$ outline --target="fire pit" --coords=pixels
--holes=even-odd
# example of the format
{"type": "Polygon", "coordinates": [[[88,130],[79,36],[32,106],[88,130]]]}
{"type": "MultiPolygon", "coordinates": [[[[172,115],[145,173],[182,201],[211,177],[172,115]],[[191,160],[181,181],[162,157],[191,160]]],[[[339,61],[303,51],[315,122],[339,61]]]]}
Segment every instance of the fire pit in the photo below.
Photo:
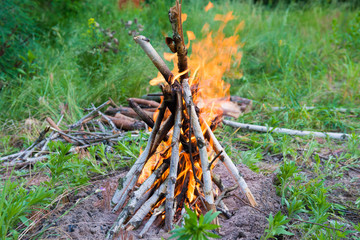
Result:
{"type": "MultiPolygon", "coordinates": [[[[228,190],[221,187],[220,179],[211,172],[219,160],[238,184],[231,189],[239,188],[250,204],[256,206],[256,202],[249,188],[232,161],[226,153],[213,133],[223,114],[222,107],[223,103],[229,101],[229,86],[222,81],[223,74],[229,68],[231,59],[235,57],[241,59],[241,55],[236,46],[230,45],[238,40],[236,36],[225,38],[222,31],[228,21],[234,18],[231,12],[225,16],[217,16],[219,20],[223,22],[214,40],[210,32],[206,39],[207,45],[193,45],[193,53],[188,61],[187,48],[191,44],[185,45],[182,26],[185,15],[181,14],[181,6],[177,0],[175,6],[169,9],[169,19],[172,26],[173,36],[165,39],[166,43],[174,54],[169,56],[178,67],[172,73],[162,59],[152,46],[149,39],[143,36],[138,36],[134,38],[151,60],[161,74],[151,82],[160,85],[163,97],[161,104],[155,115],[155,124],[140,108],[136,111],[152,130],[147,145],[128,173],[121,181],[112,201],[114,205],[113,212],[119,212],[119,216],[107,235],[107,239],[112,239],[120,229],[131,230],[139,227],[144,220],[151,216],[144,228],[143,232],[147,230],[156,219],[164,224],[165,230],[171,230],[173,226],[183,215],[185,205],[199,213],[220,210],[224,213],[228,209],[220,197],[228,190]],[[214,52],[213,43],[218,42],[224,45],[225,53],[214,52]],[[211,56],[212,51],[216,56],[211,56]],[[217,190],[212,184],[217,185],[217,190]]],[[[189,41],[195,38],[192,33],[188,31],[189,41]]]]}

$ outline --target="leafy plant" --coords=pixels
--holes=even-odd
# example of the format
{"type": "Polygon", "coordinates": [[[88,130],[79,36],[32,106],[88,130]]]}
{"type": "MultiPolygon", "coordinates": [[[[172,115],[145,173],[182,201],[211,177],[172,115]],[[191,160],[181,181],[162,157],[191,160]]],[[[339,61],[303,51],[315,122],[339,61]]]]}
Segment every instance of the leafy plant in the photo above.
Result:
{"type": "Polygon", "coordinates": [[[221,213],[219,212],[212,213],[212,211],[207,212],[204,216],[200,215],[198,220],[196,213],[192,211],[187,207],[185,207],[187,213],[184,217],[185,223],[183,227],[176,226],[176,229],[171,231],[172,235],[169,239],[176,238],[179,240],[184,240],[188,239],[197,240],[204,240],[209,238],[207,237],[216,238],[221,238],[216,234],[210,231],[220,227],[219,225],[211,224],[211,222],[221,213]]]}
{"type": "Polygon", "coordinates": [[[53,142],[49,143],[50,150],[55,153],[50,155],[49,160],[44,163],[40,163],[40,166],[47,167],[50,172],[45,174],[49,175],[50,180],[44,183],[53,188],[57,186],[60,187],[58,190],[71,186],[83,184],[87,182],[89,178],[87,173],[88,169],[87,165],[79,160],[76,155],[69,153],[69,151],[72,145],[70,144],[65,144],[61,142],[53,142]]]}
{"type": "Polygon", "coordinates": [[[286,230],[286,225],[290,220],[284,215],[279,211],[274,217],[271,213],[267,219],[269,224],[269,226],[265,231],[266,235],[261,238],[263,240],[271,238],[273,238],[278,235],[287,235],[289,236],[294,235],[294,234],[286,230]]]}
{"type": "Polygon", "coordinates": [[[34,186],[28,187],[23,183],[17,180],[15,181],[11,181],[11,176],[4,182],[0,182],[0,233],[1,239],[16,239],[19,232],[19,228],[17,228],[21,222],[23,226],[27,226],[32,222],[29,218],[30,214],[35,211],[40,209],[50,202],[51,198],[55,191],[42,186],[34,186]]]}

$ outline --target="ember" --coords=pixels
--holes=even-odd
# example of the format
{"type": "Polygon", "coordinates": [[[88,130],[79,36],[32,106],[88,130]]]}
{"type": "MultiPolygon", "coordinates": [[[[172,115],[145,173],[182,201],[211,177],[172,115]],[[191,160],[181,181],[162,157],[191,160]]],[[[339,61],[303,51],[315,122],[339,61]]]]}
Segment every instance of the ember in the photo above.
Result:
{"type": "Polygon", "coordinates": [[[146,217],[152,215],[142,232],[146,230],[157,217],[165,226],[165,230],[171,230],[174,223],[181,219],[185,205],[200,213],[211,210],[215,212],[219,204],[226,209],[225,205],[219,198],[220,194],[213,189],[212,182],[218,184],[216,176],[212,175],[212,170],[218,160],[222,162],[236,181],[251,205],[255,206],[256,202],[243,178],[212,132],[221,120],[223,113],[223,107],[230,99],[229,90],[230,86],[221,79],[235,61],[236,66],[240,65],[242,54],[238,51],[242,45],[237,43],[238,39],[237,32],[244,26],[242,21],[237,27],[233,37],[225,37],[223,30],[227,23],[235,18],[230,11],[227,15],[216,15],[215,20],[223,21],[216,33],[210,32],[206,24],[202,30],[208,35],[201,41],[193,44],[191,57],[187,59],[187,49],[190,45],[190,41],[195,40],[195,35],[191,32],[187,32],[189,42],[185,46],[183,34],[182,23],[186,19],[186,15],[181,13],[181,6],[177,0],[176,5],[170,9],[169,16],[174,36],[166,38],[166,42],[173,54],[164,54],[165,59],[173,61],[175,68],[171,72],[151,45],[149,40],[143,36],[133,38],[142,48],[160,72],[156,78],[152,80],[150,84],[159,84],[163,93],[161,105],[154,115],[155,123],[150,120],[145,121],[152,130],[148,143],[146,147],[126,176],[112,200],[115,205],[113,212],[121,211],[117,220],[107,235],[107,239],[112,239],[116,233],[121,229],[131,230],[140,226],[146,217]]]}

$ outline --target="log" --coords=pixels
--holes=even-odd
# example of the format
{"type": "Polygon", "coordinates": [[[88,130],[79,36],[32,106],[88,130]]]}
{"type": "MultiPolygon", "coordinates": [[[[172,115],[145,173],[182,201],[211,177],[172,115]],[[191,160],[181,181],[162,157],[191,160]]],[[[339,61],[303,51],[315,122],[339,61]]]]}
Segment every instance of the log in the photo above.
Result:
{"type": "Polygon", "coordinates": [[[209,163],[205,140],[202,132],[198,116],[197,116],[195,108],[193,103],[192,98],[190,87],[187,79],[184,79],[183,83],[184,99],[187,106],[191,111],[193,131],[196,138],[200,156],[203,175],[203,189],[205,197],[206,207],[214,212],[217,210],[214,203],[214,198],[212,190],[212,186],[211,175],[209,168],[209,163]]]}
{"type": "Polygon", "coordinates": [[[247,130],[262,132],[266,132],[286,134],[290,135],[303,136],[310,136],[322,138],[326,138],[328,137],[334,139],[342,140],[346,140],[351,137],[350,136],[349,134],[341,133],[322,132],[308,131],[295,130],[283,128],[278,128],[262,126],[257,125],[245,124],[226,120],[222,120],[224,124],[235,128],[241,128],[247,130]]]}
{"type": "MultiPolygon", "coordinates": [[[[146,129],[146,125],[144,122],[135,120],[135,119],[128,117],[120,113],[116,113],[114,117],[108,116],[106,117],[108,118],[114,123],[117,128],[125,130],[135,130],[146,129]]],[[[104,118],[102,118],[101,121],[105,123],[108,123],[108,120],[104,118]]]]}
{"type": "MultiPolygon", "coordinates": [[[[110,107],[104,112],[106,115],[115,116],[116,113],[120,113],[131,118],[135,118],[140,119],[139,115],[131,108],[129,107],[123,107],[121,106],[116,108],[110,107]]],[[[146,110],[144,109],[141,110],[144,112],[152,119],[155,111],[156,111],[157,108],[147,108],[146,110]]]]}
{"type": "Polygon", "coordinates": [[[147,108],[158,108],[160,105],[161,104],[155,101],[149,100],[148,100],[137,98],[131,98],[127,99],[129,103],[131,101],[136,103],[142,107],[147,108]]]}
{"type": "Polygon", "coordinates": [[[205,134],[205,136],[208,140],[217,154],[221,152],[220,157],[221,162],[224,164],[236,182],[239,184],[240,188],[247,198],[252,206],[257,206],[257,205],[256,201],[251,192],[244,179],[243,179],[235,165],[227,154],[224,150],[212,131],[205,121],[201,121],[206,125],[207,130],[205,134]]]}
{"type": "MultiPolygon", "coordinates": [[[[135,191],[128,204],[127,205],[119,215],[113,226],[111,231],[113,231],[116,233],[119,229],[124,223],[129,216],[129,215],[133,215],[139,205],[142,206],[148,199],[149,194],[146,193],[146,192],[150,193],[152,191],[148,191],[153,185],[156,180],[163,174],[168,167],[169,166],[168,162],[163,162],[161,166],[152,173],[141,185],[138,190],[135,191]]],[[[119,203],[114,209],[113,211],[117,211],[120,206],[119,203]]]]}
{"type": "Polygon", "coordinates": [[[233,102],[234,102],[240,105],[245,104],[247,105],[252,104],[252,100],[245,98],[244,98],[237,96],[230,96],[230,101],[233,102]]]}
{"type": "Polygon", "coordinates": [[[160,103],[162,98],[160,98],[164,95],[161,93],[149,93],[151,94],[143,95],[142,97],[143,99],[152,100],[160,103]]]}

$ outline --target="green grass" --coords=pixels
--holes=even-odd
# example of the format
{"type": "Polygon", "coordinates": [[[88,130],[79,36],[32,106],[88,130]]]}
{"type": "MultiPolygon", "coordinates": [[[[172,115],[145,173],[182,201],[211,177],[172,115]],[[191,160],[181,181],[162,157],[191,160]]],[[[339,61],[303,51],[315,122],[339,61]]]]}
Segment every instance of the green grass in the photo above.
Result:
{"type": "MultiPolygon", "coordinates": [[[[244,163],[254,170],[266,174],[274,172],[278,174],[277,191],[287,212],[268,215],[269,227],[262,237],[266,239],[289,232],[302,239],[337,239],[353,237],[354,232],[360,229],[359,223],[351,222],[344,211],[360,212],[360,192],[355,193],[354,200],[341,201],[333,197],[340,190],[348,191],[347,186],[333,183],[341,181],[351,168],[359,168],[360,147],[360,117],[359,113],[360,95],[360,10],[347,3],[320,4],[317,0],[304,6],[295,4],[281,4],[271,7],[246,1],[214,1],[215,7],[206,14],[203,10],[208,1],[184,1],[183,11],[189,15],[184,25],[185,30],[192,30],[198,38],[202,38],[201,28],[207,21],[216,30],[220,23],[213,20],[214,16],[232,11],[237,18],[229,23],[225,30],[226,35],[231,35],[234,28],[240,21],[245,20],[245,29],[239,33],[241,41],[245,43],[240,69],[245,75],[240,79],[224,77],[232,85],[231,94],[253,99],[255,109],[239,118],[241,122],[306,130],[341,132],[352,134],[352,138],[344,142],[329,139],[321,140],[310,137],[293,137],[270,133],[264,134],[236,131],[227,127],[218,131],[225,137],[226,149],[232,158],[244,163]],[[349,226],[342,232],[293,219],[304,220],[340,229],[349,226]],[[358,110],[354,113],[342,113],[330,110],[339,107],[358,110]],[[270,110],[270,106],[287,106],[285,110],[274,112],[270,110]],[[318,106],[317,110],[306,110],[303,106],[318,106]],[[269,162],[269,157],[279,156],[279,161],[269,162]]],[[[158,91],[157,87],[150,87],[148,81],[158,73],[140,48],[135,44],[121,20],[127,21],[136,19],[145,29],[140,33],[151,39],[153,45],[159,53],[167,51],[162,36],[171,32],[166,13],[172,1],[153,1],[140,9],[129,7],[119,11],[116,1],[55,1],[51,7],[44,1],[38,0],[36,9],[18,18],[22,21],[32,18],[21,30],[24,36],[31,36],[31,44],[14,50],[11,60],[22,59],[22,64],[0,75],[0,155],[8,154],[30,145],[44,125],[41,121],[48,116],[58,120],[63,104],[70,106],[62,124],[72,123],[82,115],[82,108],[93,104],[100,104],[110,97],[120,103],[124,103],[126,98],[140,96],[146,93],[158,91]],[[116,31],[115,36],[119,42],[117,54],[98,46],[109,40],[90,22],[91,17],[103,28],[116,31]],[[25,118],[34,118],[40,121],[33,129],[22,127],[25,118]]],[[[32,171],[46,175],[49,180],[36,187],[29,187],[26,183],[27,179],[19,177],[17,181],[1,180],[0,217],[1,235],[14,237],[26,227],[26,218],[68,189],[89,184],[92,176],[104,174],[122,167],[128,163],[108,161],[101,148],[90,149],[90,158],[80,160],[79,156],[62,154],[60,150],[68,147],[53,145],[53,156],[45,163],[36,165],[32,171]],[[44,192],[44,188],[56,191],[50,198],[44,192]]],[[[138,156],[139,144],[124,142],[117,145],[116,149],[123,154],[138,156]]],[[[11,31],[11,27],[0,32],[4,40],[11,31]]],[[[20,176],[27,171],[14,171],[13,175],[20,176]]],[[[29,2],[25,1],[20,7],[26,7],[29,2]]]]}

